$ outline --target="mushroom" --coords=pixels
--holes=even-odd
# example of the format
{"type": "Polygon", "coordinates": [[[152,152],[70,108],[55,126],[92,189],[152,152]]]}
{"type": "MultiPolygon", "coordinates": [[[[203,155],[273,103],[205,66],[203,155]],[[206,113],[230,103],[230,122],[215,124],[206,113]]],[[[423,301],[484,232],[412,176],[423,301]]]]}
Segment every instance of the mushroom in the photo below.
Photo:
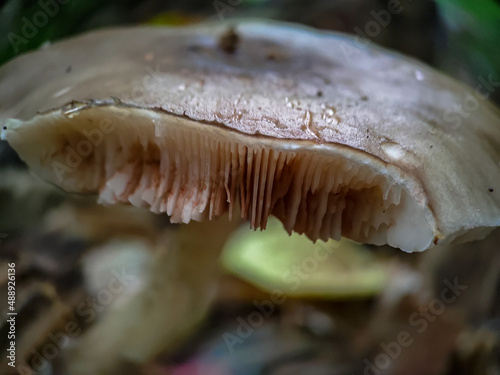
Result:
{"type": "Polygon", "coordinates": [[[280,219],[288,232],[305,233],[311,240],[347,237],[358,242],[397,247],[409,252],[425,250],[435,245],[483,237],[500,224],[500,112],[471,89],[416,61],[374,46],[360,48],[352,37],[279,23],[251,21],[239,23],[236,28],[221,23],[179,28],[157,28],[141,27],[97,31],[59,42],[16,58],[0,69],[0,118],[3,136],[37,175],[72,192],[99,194],[99,201],[106,204],[129,203],[168,215],[173,223],[210,220],[240,207],[242,217],[249,220],[252,228],[264,228],[270,214],[280,219]],[[473,112],[467,104],[468,97],[476,100],[473,112]]]}
{"type": "MultiPolygon", "coordinates": [[[[248,219],[252,228],[265,228],[269,215],[277,216],[288,232],[303,233],[312,240],[346,237],[361,243],[388,244],[409,252],[422,251],[435,245],[482,238],[500,224],[500,118],[498,109],[474,91],[419,62],[371,45],[361,48],[352,37],[279,23],[250,21],[233,26],[222,23],[179,28],[127,28],[97,31],[49,45],[37,51],[20,56],[0,68],[0,122],[2,139],[7,140],[36,175],[73,193],[98,194],[101,204],[126,203],[168,215],[173,223],[203,222],[180,226],[176,264],[184,265],[172,291],[171,305],[189,309],[198,293],[207,293],[210,283],[195,283],[201,290],[190,290],[188,280],[199,277],[201,267],[211,275],[223,242],[236,225],[213,220],[226,213],[248,219]]],[[[166,319],[165,323],[174,328],[178,321],[166,319]]],[[[132,358],[128,360],[142,361],[152,354],[132,358]]],[[[171,345],[183,335],[174,334],[171,345]]]]}

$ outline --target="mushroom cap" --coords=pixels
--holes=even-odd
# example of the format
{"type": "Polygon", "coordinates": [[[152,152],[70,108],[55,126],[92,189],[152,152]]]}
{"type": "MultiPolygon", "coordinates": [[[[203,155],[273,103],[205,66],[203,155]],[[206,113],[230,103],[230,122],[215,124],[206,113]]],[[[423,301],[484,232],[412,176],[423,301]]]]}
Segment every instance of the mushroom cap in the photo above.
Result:
{"type": "Polygon", "coordinates": [[[3,135],[36,174],[72,192],[97,193],[103,203],[127,202],[169,214],[173,222],[210,219],[240,205],[242,217],[249,219],[253,228],[265,228],[268,215],[278,216],[287,230],[305,233],[311,240],[346,237],[362,243],[387,244],[408,251],[421,251],[439,243],[480,238],[500,224],[500,118],[498,109],[486,100],[484,91],[474,91],[421,63],[345,35],[319,31],[282,23],[252,21],[239,23],[235,28],[223,23],[177,28],[131,28],[97,31],[59,42],[18,57],[0,68],[0,119],[3,135]]]}

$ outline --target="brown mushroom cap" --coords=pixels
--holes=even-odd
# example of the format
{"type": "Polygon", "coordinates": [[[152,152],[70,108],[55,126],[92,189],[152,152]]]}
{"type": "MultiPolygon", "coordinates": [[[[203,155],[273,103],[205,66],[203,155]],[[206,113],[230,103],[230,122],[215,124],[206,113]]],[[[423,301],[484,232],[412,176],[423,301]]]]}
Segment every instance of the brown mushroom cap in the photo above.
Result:
{"type": "Polygon", "coordinates": [[[224,23],[181,28],[133,28],[98,31],[63,41],[14,59],[0,69],[0,121],[4,129],[2,134],[37,175],[70,191],[100,194],[101,203],[127,202],[169,214],[173,223],[216,217],[240,204],[242,216],[250,220],[252,227],[265,227],[268,215],[278,216],[287,230],[304,233],[313,240],[345,236],[362,243],[387,244],[409,251],[418,251],[459,238],[480,238],[500,224],[500,118],[498,109],[465,86],[416,61],[373,46],[361,47],[349,36],[322,32],[280,23],[242,22],[234,30],[224,23]],[[476,108],[459,117],[456,110],[470,96],[476,99],[476,108]]]}

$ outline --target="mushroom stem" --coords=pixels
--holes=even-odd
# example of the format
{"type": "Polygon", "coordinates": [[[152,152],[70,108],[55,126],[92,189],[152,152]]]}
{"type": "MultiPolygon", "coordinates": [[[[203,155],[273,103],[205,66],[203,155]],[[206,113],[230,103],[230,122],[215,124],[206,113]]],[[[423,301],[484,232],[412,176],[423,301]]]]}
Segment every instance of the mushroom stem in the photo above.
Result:
{"type": "Polygon", "coordinates": [[[227,239],[239,223],[238,219],[229,222],[226,216],[217,220],[201,222],[192,222],[186,225],[179,225],[169,247],[159,250],[154,266],[150,286],[142,296],[143,310],[140,315],[142,321],[151,323],[146,325],[131,325],[131,334],[124,344],[123,353],[125,357],[135,362],[143,363],[161,351],[175,346],[187,336],[204,317],[216,293],[217,284],[219,273],[219,256],[227,239]]]}
{"type": "Polygon", "coordinates": [[[173,349],[181,343],[204,317],[215,295],[219,271],[219,255],[227,238],[240,223],[239,219],[230,221],[224,216],[217,220],[185,224],[171,227],[163,233],[164,238],[158,241],[162,246],[155,249],[146,285],[133,297],[126,301],[127,306],[113,306],[105,311],[105,315],[83,335],[69,355],[68,362],[70,372],[78,375],[97,374],[109,374],[127,364],[143,364],[163,352],[173,349]],[[114,313],[119,309],[121,314],[114,313]]]}

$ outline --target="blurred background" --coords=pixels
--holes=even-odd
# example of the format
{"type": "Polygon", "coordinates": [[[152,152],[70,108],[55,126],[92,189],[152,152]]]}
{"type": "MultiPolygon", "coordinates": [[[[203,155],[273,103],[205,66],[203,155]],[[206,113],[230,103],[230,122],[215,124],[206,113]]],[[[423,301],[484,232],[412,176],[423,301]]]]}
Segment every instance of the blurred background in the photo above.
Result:
{"type": "MultiPolygon", "coordinates": [[[[175,285],[176,278],[152,276],[158,266],[166,276],[170,267],[164,252],[184,241],[166,218],[129,207],[100,208],[93,198],[71,196],[34,178],[5,142],[0,142],[0,313],[0,346],[3,354],[9,350],[7,315],[7,264],[15,261],[17,302],[16,368],[9,367],[4,354],[0,360],[0,374],[223,374],[332,374],[499,375],[500,367],[500,231],[480,242],[431,250],[421,254],[406,254],[393,249],[362,246],[348,241],[312,244],[300,235],[288,237],[279,224],[271,222],[266,232],[252,232],[243,224],[226,245],[221,261],[222,275],[194,313],[178,323],[180,335],[174,344],[161,341],[173,319],[163,285],[175,285]]],[[[19,54],[71,35],[99,28],[122,25],[187,25],[206,21],[219,22],[251,17],[295,22],[321,29],[350,33],[421,60],[474,87],[486,87],[493,102],[500,103],[500,1],[496,0],[388,0],[233,0],[197,1],[7,0],[0,3],[0,65],[19,54]]],[[[193,273],[205,265],[193,260],[193,273]]]]}

